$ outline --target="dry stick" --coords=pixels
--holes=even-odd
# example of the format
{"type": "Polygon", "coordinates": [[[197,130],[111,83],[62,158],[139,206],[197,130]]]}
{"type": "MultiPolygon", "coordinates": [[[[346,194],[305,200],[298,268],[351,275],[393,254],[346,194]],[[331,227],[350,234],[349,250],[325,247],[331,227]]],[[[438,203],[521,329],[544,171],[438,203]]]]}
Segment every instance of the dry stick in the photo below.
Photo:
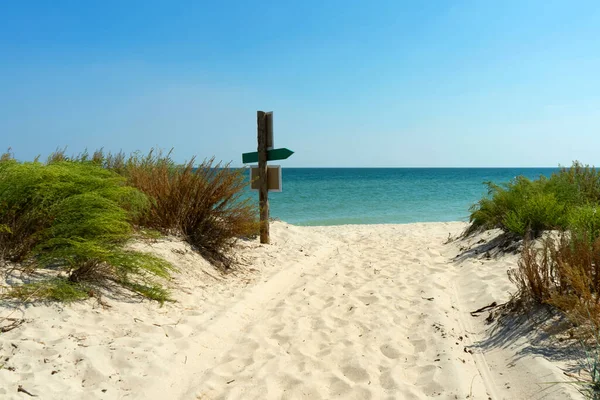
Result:
{"type": "Polygon", "coordinates": [[[474,377],[472,379],[470,387],[470,391],[469,396],[466,397],[471,398],[472,398],[473,394],[473,384],[475,379],[477,375],[474,375],[474,377]]]}
{"type": "Polygon", "coordinates": [[[18,392],[22,392],[32,397],[38,397],[38,396],[31,393],[26,390],[21,386],[23,385],[18,385],[17,393],[18,392]]]}
{"type": "Polygon", "coordinates": [[[480,308],[474,311],[470,312],[471,315],[475,317],[476,316],[478,316],[475,314],[478,314],[488,309],[489,309],[501,306],[501,305],[505,304],[505,303],[498,305],[497,302],[492,302],[492,303],[486,306],[480,308]]]}
{"type": "Polygon", "coordinates": [[[0,333],[5,333],[10,331],[16,328],[25,322],[24,321],[23,319],[8,318],[4,318],[14,322],[6,326],[0,327],[0,333]]]}

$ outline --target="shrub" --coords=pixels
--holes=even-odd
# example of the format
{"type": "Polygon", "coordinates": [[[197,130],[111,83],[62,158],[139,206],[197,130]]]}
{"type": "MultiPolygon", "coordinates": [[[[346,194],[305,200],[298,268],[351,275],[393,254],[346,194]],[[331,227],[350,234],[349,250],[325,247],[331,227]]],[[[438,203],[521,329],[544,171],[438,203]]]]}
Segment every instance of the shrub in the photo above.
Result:
{"type": "Polygon", "coordinates": [[[470,226],[466,233],[469,234],[480,229],[490,229],[499,228],[506,232],[510,232],[522,236],[528,228],[532,225],[536,228],[554,224],[556,220],[556,213],[563,210],[558,210],[556,202],[552,195],[544,193],[546,180],[540,177],[540,180],[532,181],[524,177],[519,176],[507,184],[499,185],[487,181],[488,191],[488,196],[482,199],[471,207],[470,226]]]}
{"type": "Polygon", "coordinates": [[[544,241],[543,249],[537,249],[532,245],[530,240],[526,240],[518,264],[518,268],[508,271],[509,278],[516,286],[518,291],[516,297],[525,300],[531,300],[536,303],[543,304],[547,302],[551,296],[551,290],[554,284],[555,276],[554,265],[551,261],[550,254],[552,242],[548,240],[544,241]]]}
{"type": "Polygon", "coordinates": [[[600,237],[592,240],[586,235],[574,236],[564,232],[558,240],[550,238],[545,239],[542,248],[535,248],[531,241],[526,241],[517,269],[509,271],[509,277],[518,289],[516,299],[529,300],[539,304],[549,304],[567,313],[571,320],[579,324],[592,320],[597,323],[600,316],[600,305],[599,301],[600,287],[600,237]]]}
{"type": "Polygon", "coordinates": [[[106,154],[101,150],[95,151],[91,157],[87,151],[69,159],[62,150],[49,157],[49,162],[68,160],[80,162],[88,162],[114,172],[126,178],[128,184],[146,194],[150,201],[149,208],[135,214],[133,221],[139,227],[154,229],[164,234],[176,234],[181,235],[212,263],[223,268],[228,268],[233,264],[230,250],[238,238],[255,237],[258,233],[257,208],[243,195],[246,182],[241,169],[230,169],[228,165],[214,164],[214,160],[206,160],[195,168],[193,159],[182,165],[176,164],[171,157],[171,152],[164,154],[160,151],[150,151],[146,156],[136,152],[127,158],[123,152],[106,154]]]}
{"type": "Polygon", "coordinates": [[[123,245],[133,232],[130,220],[141,215],[150,203],[140,191],[125,185],[125,179],[117,174],[89,162],[66,161],[63,157],[51,156],[46,165],[38,162],[20,163],[13,160],[0,161],[0,224],[6,227],[0,234],[0,250],[5,258],[15,261],[27,261],[37,267],[51,267],[65,271],[69,282],[75,284],[110,279],[127,285],[131,282],[151,287],[156,285],[152,282],[151,276],[166,277],[171,266],[163,260],[146,255],[123,250],[123,245]]]}
{"type": "Polygon", "coordinates": [[[508,231],[516,234],[520,236],[525,236],[526,232],[530,231],[533,237],[538,237],[544,230],[560,228],[565,224],[564,218],[565,205],[560,203],[552,193],[535,193],[528,197],[525,201],[516,205],[514,209],[509,210],[506,214],[502,225],[508,231]]]}
{"type": "Polygon", "coordinates": [[[586,205],[571,209],[566,218],[568,228],[572,235],[574,235],[581,239],[585,237],[592,240],[600,236],[600,205],[586,205]]]}
{"type": "MultiPolygon", "coordinates": [[[[176,165],[167,153],[166,157],[159,153],[151,153],[146,156],[133,155],[126,162],[126,167],[121,171],[127,178],[129,184],[146,194],[151,199],[148,211],[139,215],[136,221],[138,225],[158,230],[165,234],[180,234],[206,258],[214,264],[228,269],[231,265],[232,261],[229,251],[238,238],[256,236],[258,228],[256,207],[242,197],[245,182],[242,170],[235,170],[219,164],[213,166],[213,160],[205,161],[195,168],[193,159],[183,165],[176,165]]],[[[109,157],[109,165],[113,163],[109,157]]]]}
{"type": "Polygon", "coordinates": [[[518,177],[509,183],[500,185],[488,182],[488,195],[480,200],[470,208],[470,225],[465,232],[465,236],[479,230],[499,228],[506,232],[521,236],[530,231],[533,236],[538,236],[543,230],[558,229],[567,229],[570,225],[583,223],[577,215],[588,211],[576,211],[577,207],[594,206],[600,201],[600,175],[593,167],[583,166],[575,161],[570,169],[563,168],[549,178],[543,177],[533,181],[523,177],[518,177]]]}
{"type": "Polygon", "coordinates": [[[570,168],[562,167],[559,172],[552,175],[548,183],[550,190],[554,193],[561,202],[576,205],[581,205],[600,202],[600,173],[593,167],[587,165],[583,165],[576,160],[570,168]]]}
{"type": "MultiPolygon", "coordinates": [[[[142,232],[180,234],[211,262],[227,269],[233,264],[230,249],[238,238],[255,236],[258,232],[257,209],[242,195],[246,183],[242,171],[214,165],[211,159],[194,168],[194,159],[183,165],[176,165],[169,155],[151,152],[146,157],[136,153],[128,158],[122,153],[104,155],[101,149],[90,155],[87,151],[69,158],[62,149],[47,157],[47,162],[18,163],[10,152],[0,157],[0,258],[27,263],[34,267],[50,267],[64,271],[68,284],[84,292],[88,283],[111,279],[147,297],[162,301],[168,300],[168,293],[154,281],[153,277],[167,277],[171,266],[163,260],[147,255],[123,250],[123,246],[137,227],[142,232]]],[[[55,283],[44,282],[15,288],[12,294],[27,293],[36,290],[50,298],[48,287],[56,287],[55,283]]]]}

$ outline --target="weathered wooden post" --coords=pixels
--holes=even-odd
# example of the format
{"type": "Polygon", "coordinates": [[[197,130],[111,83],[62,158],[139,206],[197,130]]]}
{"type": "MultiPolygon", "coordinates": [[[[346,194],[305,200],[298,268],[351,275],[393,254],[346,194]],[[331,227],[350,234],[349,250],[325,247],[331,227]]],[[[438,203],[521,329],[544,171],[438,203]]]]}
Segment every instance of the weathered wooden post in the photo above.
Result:
{"type": "Polygon", "coordinates": [[[294,152],[286,148],[273,149],[273,113],[269,112],[257,111],[257,137],[258,145],[257,152],[242,153],[242,162],[245,164],[258,162],[258,180],[255,185],[252,178],[253,173],[251,168],[251,177],[250,181],[251,189],[259,191],[260,234],[260,243],[266,244],[270,244],[269,221],[269,212],[268,191],[281,191],[281,169],[276,167],[272,168],[273,175],[269,171],[267,161],[288,159],[294,152]],[[269,180],[269,175],[273,178],[269,180]]]}
{"type": "Polygon", "coordinates": [[[267,113],[261,111],[257,111],[258,155],[259,185],[259,199],[260,221],[260,243],[266,244],[270,244],[269,221],[268,183],[267,178],[267,113]]]}

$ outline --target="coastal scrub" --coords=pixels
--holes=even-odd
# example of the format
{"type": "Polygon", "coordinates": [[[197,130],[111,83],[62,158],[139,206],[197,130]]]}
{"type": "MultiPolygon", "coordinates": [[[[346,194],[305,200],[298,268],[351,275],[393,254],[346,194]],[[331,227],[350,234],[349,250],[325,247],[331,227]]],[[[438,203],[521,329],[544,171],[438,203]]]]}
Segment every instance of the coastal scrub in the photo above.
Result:
{"type": "Polygon", "coordinates": [[[133,235],[132,219],[149,207],[149,199],[138,190],[126,185],[126,180],[117,174],[92,163],[79,161],[19,162],[13,159],[4,159],[0,164],[0,226],[4,226],[0,233],[0,254],[4,260],[24,264],[32,274],[31,281],[20,287],[13,288],[12,295],[27,293],[38,298],[60,299],[59,293],[71,292],[86,293],[89,286],[106,280],[111,280],[124,285],[141,294],[164,301],[164,296],[148,296],[149,290],[157,285],[151,277],[167,277],[171,266],[165,261],[145,254],[127,251],[122,247],[133,235]],[[43,269],[55,274],[37,274],[37,278],[32,278],[43,269]]]}
{"type": "Polygon", "coordinates": [[[521,176],[505,184],[485,183],[488,187],[488,195],[480,200],[471,207],[470,224],[464,235],[469,235],[478,231],[498,228],[509,234],[522,237],[529,233],[532,237],[538,237],[545,230],[565,230],[580,227],[584,220],[582,216],[587,215],[600,204],[600,173],[593,167],[574,162],[570,168],[563,168],[549,178],[542,176],[534,181],[521,176]]]}

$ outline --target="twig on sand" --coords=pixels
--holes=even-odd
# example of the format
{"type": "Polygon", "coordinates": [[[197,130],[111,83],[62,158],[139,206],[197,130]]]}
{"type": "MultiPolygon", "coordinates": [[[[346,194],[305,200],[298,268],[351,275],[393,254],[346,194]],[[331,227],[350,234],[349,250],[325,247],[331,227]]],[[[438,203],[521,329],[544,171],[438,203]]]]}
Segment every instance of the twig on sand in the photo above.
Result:
{"type": "Polygon", "coordinates": [[[498,305],[495,301],[490,304],[486,306],[480,308],[474,311],[470,312],[470,314],[474,317],[478,316],[477,314],[481,313],[487,310],[504,305],[502,304],[498,305]]]}
{"type": "Polygon", "coordinates": [[[17,393],[18,392],[22,392],[32,397],[38,397],[38,396],[33,394],[29,392],[25,389],[21,386],[23,385],[18,385],[17,393]]]}
{"type": "Polygon", "coordinates": [[[177,326],[181,321],[181,317],[177,322],[173,323],[169,323],[161,324],[153,323],[153,325],[158,327],[169,326],[177,326]]]}
{"type": "Polygon", "coordinates": [[[5,326],[0,326],[0,333],[5,333],[10,331],[18,327],[26,321],[24,319],[10,318],[6,317],[8,318],[3,319],[3,321],[6,320],[11,321],[11,323],[5,326]]]}

